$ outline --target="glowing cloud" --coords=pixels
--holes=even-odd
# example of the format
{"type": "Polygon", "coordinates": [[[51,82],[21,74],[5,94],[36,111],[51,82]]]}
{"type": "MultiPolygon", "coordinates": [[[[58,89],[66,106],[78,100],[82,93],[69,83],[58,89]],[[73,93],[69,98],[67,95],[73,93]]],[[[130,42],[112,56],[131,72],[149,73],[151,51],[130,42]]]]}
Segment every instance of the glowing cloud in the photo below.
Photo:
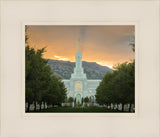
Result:
{"type": "Polygon", "coordinates": [[[55,58],[59,60],[68,61],[70,60],[67,58],[65,58],[60,56],[54,55],[55,58]]]}
{"type": "Polygon", "coordinates": [[[128,45],[134,40],[135,33],[134,35],[135,26],[131,25],[120,25],[92,26],[94,25],[88,26],[84,25],[76,26],[64,26],[50,25],[46,26],[40,25],[30,25],[28,29],[29,38],[28,42],[30,46],[35,48],[36,49],[47,47],[43,57],[49,59],[53,59],[67,61],[75,62],[75,53],[77,52],[78,46],[78,36],[80,36],[80,48],[82,55],[82,60],[84,61],[91,62],[95,62],[103,66],[106,66],[112,68],[112,66],[117,64],[118,63],[122,63],[131,60],[135,58],[135,54],[132,50],[132,47],[128,45]]]}
{"type": "Polygon", "coordinates": [[[106,66],[112,69],[113,65],[110,65],[104,62],[95,62],[98,64],[104,66],[106,66]]]}

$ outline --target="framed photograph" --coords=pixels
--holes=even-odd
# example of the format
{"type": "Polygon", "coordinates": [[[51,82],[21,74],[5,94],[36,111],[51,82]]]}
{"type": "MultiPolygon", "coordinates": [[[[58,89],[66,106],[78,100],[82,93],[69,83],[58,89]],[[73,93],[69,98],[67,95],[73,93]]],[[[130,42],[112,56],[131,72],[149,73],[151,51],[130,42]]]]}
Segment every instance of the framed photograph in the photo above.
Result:
{"type": "Polygon", "coordinates": [[[70,25],[66,26],[62,25],[25,25],[25,61],[22,62],[25,63],[25,109],[26,113],[54,113],[58,112],[65,113],[87,113],[85,112],[94,113],[135,113],[135,36],[135,25],[70,25]]]}
{"type": "Polygon", "coordinates": [[[0,118],[1,122],[0,133],[2,138],[13,137],[60,137],[126,137],[150,137],[155,138],[160,137],[159,128],[160,123],[159,110],[159,30],[159,14],[160,6],[158,0],[136,1],[137,0],[123,1],[111,1],[107,0],[101,1],[45,1],[41,0],[21,1],[16,1],[3,0],[1,3],[1,44],[1,106],[0,118]]]}

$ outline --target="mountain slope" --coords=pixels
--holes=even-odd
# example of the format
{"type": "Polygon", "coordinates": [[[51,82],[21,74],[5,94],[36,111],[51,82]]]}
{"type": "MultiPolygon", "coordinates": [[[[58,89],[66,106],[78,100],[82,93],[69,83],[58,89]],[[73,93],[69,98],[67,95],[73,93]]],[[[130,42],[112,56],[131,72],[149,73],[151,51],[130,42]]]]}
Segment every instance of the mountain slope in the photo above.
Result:
{"type": "MultiPolygon", "coordinates": [[[[53,70],[56,75],[61,77],[63,79],[70,79],[71,75],[73,72],[75,66],[75,62],[65,61],[55,60],[49,59],[48,61],[48,65],[50,65],[52,70],[53,70]]],[[[102,79],[104,75],[108,72],[112,72],[112,69],[109,68],[105,66],[102,66],[98,64],[95,62],[88,62],[84,61],[83,60],[82,65],[87,76],[87,79],[102,79]]]]}

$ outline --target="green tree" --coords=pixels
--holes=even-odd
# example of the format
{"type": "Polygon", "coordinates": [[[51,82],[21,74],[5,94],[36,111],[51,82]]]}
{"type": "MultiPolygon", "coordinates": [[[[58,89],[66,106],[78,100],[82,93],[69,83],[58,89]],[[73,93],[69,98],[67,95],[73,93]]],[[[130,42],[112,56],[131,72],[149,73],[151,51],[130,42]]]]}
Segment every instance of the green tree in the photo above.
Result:
{"type": "Polygon", "coordinates": [[[87,97],[86,98],[85,96],[84,101],[86,105],[89,101],[89,98],[87,97]]]}
{"type": "Polygon", "coordinates": [[[71,105],[74,100],[73,97],[69,97],[68,100],[68,101],[71,105]]]}
{"type": "Polygon", "coordinates": [[[83,98],[83,96],[81,100],[82,106],[84,101],[83,98]]]}
{"type": "Polygon", "coordinates": [[[118,83],[117,84],[115,88],[115,93],[117,96],[119,102],[122,103],[122,111],[124,111],[124,107],[125,103],[128,103],[129,102],[129,98],[132,93],[131,94],[132,90],[131,92],[131,87],[133,87],[135,86],[131,86],[130,83],[132,79],[133,79],[135,78],[130,75],[130,70],[129,65],[131,64],[124,63],[122,64],[117,66],[117,75],[114,80],[114,83],[118,83]]]}
{"type": "MultiPolygon", "coordinates": [[[[41,94],[41,87],[43,82],[42,77],[43,79],[43,73],[42,73],[45,66],[47,62],[46,60],[42,59],[42,53],[44,52],[44,48],[36,51],[32,48],[31,48],[28,46],[26,46],[26,69],[25,67],[26,73],[26,97],[27,97],[32,94],[30,93],[32,92],[34,104],[35,104],[35,111],[36,109],[36,103],[40,100],[42,95],[41,94]]],[[[26,100],[28,100],[27,98],[26,100]]]]}
{"type": "MultiPolygon", "coordinates": [[[[127,63],[127,62],[114,66],[114,70],[113,73],[107,73],[104,77],[100,84],[96,90],[96,100],[99,104],[103,105],[103,104],[107,105],[112,103],[113,105],[116,104],[122,104],[122,111],[124,111],[124,104],[128,103],[130,104],[129,111],[131,111],[131,105],[134,104],[135,100],[135,60],[131,61],[133,62],[127,63]]],[[[133,52],[135,52],[135,43],[131,43],[128,45],[133,47],[132,48],[133,52]]]]}
{"type": "Polygon", "coordinates": [[[114,75],[113,73],[107,73],[104,77],[99,86],[96,90],[96,96],[95,94],[96,100],[100,105],[106,104],[105,105],[111,104],[112,101],[113,103],[113,95],[112,91],[113,87],[111,87],[112,83],[112,79],[114,75]]]}
{"type": "Polygon", "coordinates": [[[128,63],[126,62],[122,64],[120,64],[114,67],[115,70],[111,73],[106,74],[103,79],[96,91],[96,100],[99,104],[103,105],[103,104],[107,105],[112,103],[113,105],[122,103],[122,111],[124,111],[124,104],[129,103],[131,108],[131,104],[134,104],[134,91],[135,85],[134,87],[135,82],[134,72],[134,60],[132,63],[128,63]]]}
{"type": "Polygon", "coordinates": [[[116,83],[115,88],[115,95],[117,95],[118,102],[122,103],[122,111],[124,111],[124,104],[126,103],[130,103],[130,108],[132,103],[133,104],[134,104],[134,100],[135,86],[134,67],[134,61],[131,63],[124,63],[120,65],[119,65],[115,68],[117,68],[117,74],[114,79],[113,82],[115,85],[116,83]]]}
{"type": "Polygon", "coordinates": [[[44,51],[45,53],[45,48],[40,49],[36,50],[35,49],[30,47],[28,41],[28,37],[29,39],[27,32],[28,28],[26,25],[25,30],[26,28],[25,41],[25,85],[25,91],[26,89],[25,95],[26,103],[28,103],[27,111],[29,111],[30,105],[30,104],[34,103],[35,107],[34,109],[36,112],[36,108],[37,102],[40,106],[40,111],[42,103],[49,105],[51,104],[54,105],[61,105],[62,101],[63,103],[66,97],[66,89],[64,84],[61,79],[55,76],[54,73],[49,65],[47,65],[48,60],[44,59],[43,56],[44,51]]]}
{"type": "MultiPolygon", "coordinates": [[[[30,45],[26,46],[26,66],[25,70],[26,74],[25,73],[26,83],[26,101],[30,107],[30,104],[34,102],[35,107],[34,109],[36,112],[36,108],[37,102],[40,106],[40,110],[41,108],[42,103],[47,103],[48,106],[50,104],[55,105],[61,105],[62,102],[64,102],[66,95],[66,89],[64,84],[61,79],[55,76],[51,69],[49,65],[47,65],[48,60],[42,58],[42,56],[45,50],[45,48],[39,49],[37,51],[34,49],[29,47],[29,46],[30,45]]],[[[27,110],[28,112],[29,110],[29,106],[27,110]]]]}
{"type": "Polygon", "coordinates": [[[135,43],[130,43],[129,46],[132,46],[132,51],[135,52],[135,43]]]}
{"type": "Polygon", "coordinates": [[[69,97],[68,100],[69,103],[72,103],[74,101],[73,97],[69,97]]]}
{"type": "Polygon", "coordinates": [[[65,101],[67,94],[67,89],[65,87],[64,83],[63,83],[61,78],[57,78],[58,83],[59,87],[59,92],[58,99],[58,103],[56,104],[61,105],[62,102],[66,102],[65,101]]]}

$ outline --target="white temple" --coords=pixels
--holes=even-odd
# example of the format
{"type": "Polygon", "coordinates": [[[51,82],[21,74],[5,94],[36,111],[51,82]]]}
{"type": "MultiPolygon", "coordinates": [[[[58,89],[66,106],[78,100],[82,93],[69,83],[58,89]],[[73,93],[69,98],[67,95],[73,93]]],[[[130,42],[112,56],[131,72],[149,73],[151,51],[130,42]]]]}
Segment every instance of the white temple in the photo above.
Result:
{"type": "Polygon", "coordinates": [[[80,51],[80,38],[78,41],[78,52],[76,54],[76,60],[75,65],[74,72],[71,76],[70,80],[63,80],[64,83],[66,88],[67,88],[67,98],[72,97],[73,97],[77,104],[78,103],[82,103],[82,98],[83,98],[87,97],[91,99],[90,100],[94,102],[95,100],[96,88],[98,87],[101,80],[88,80],[85,73],[84,74],[84,70],[82,66],[82,55],[80,51]]]}

